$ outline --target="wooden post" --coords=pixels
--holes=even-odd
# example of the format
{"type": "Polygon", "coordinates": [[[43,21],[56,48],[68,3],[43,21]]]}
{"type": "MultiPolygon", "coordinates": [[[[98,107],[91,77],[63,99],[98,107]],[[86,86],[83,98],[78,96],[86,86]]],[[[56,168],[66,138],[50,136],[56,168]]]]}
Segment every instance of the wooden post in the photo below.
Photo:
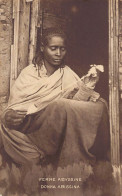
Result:
{"type": "MultiPolygon", "coordinates": [[[[110,119],[110,125],[111,145],[111,161],[113,168],[113,174],[120,190],[121,178],[120,161],[120,139],[119,116],[119,47],[118,43],[119,25],[119,8],[118,10],[119,4],[119,0],[109,0],[109,99],[110,119]]],[[[121,193],[119,190],[119,192],[116,196],[121,194],[121,193]]]]}
{"type": "Polygon", "coordinates": [[[18,53],[18,63],[17,74],[19,74],[23,68],[27,66],[28,65],[28,61],[29,45],[29,39],[30,23],[30,10],[31,4],[29,1],[27,4],[26,0],[21,0],[21,7],[20,14],[19,31],[19,44],[18,48],[19,46],[18,53]]]}
{"type": "Polygon", "coordinates": [[[33,0],[31,10],[31,18],[30,33],[30,38],[29,53],[29,58],[28,60],[30,65],[32,62],[33,58],[35,55],[36,48],[37,34],[38,21],[40,6],[40,0],[33,0]]]}
{"type": "Polygon", "coordinates": [[[14,34],[13,43],[11,46],[11,66],[10,83],[10,87],[12,86],[18,75],[24,67],[28,65],[28,55],[29,41],[29,37],[30,19],[30,2],[26,2],[26,0],[13,0],[13,22],[14,34]]]}
{"type": "Polygon", "coordinates": [[[18,54],[18,50],[19,34],[19,18],[20,14],[19,16],[20,12],[20,0],[13,0],[13,12],[14,28],[14,40],[13,38],[14,42],[13,45],[11,47],[11,70],[10,81],[10,85],[11,87],[14,81],[17,77],[17,70],[18,54]]]}

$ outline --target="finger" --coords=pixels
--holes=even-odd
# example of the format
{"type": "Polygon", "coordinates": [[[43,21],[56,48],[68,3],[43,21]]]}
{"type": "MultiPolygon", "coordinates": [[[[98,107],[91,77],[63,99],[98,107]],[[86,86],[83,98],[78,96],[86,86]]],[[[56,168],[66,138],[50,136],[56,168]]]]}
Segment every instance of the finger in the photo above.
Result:
{"type": "Polygon", "coordinates": [[[21,119],[15,119],[14,118],[13,123],[22,123],[23,121],[23,119],[19,118],[21,119]]]}
{"type": "Polygon", "coordinates": [[[22,124],[21,122],[19,122],[11,124],[14,126],[18,126],[22,124]]]}
{"type": "Polygon", "coordinates": [[[10,126],[14,127],[12,126],[17,126],[23,123],[21,122],[7,122],[7,124],[6,125],[10,127],[10,126]]]}
{"type": "Polygon", "coordinates": [[[12,116],[16,119],[22,118],[20,119],[22,119],[27,115],[23,114],[17,114],[16,112],[16,114],[12,116]]]}
{"type": "Polygon", "coordinates": [[[26,116],[27,111],[21,111],[17,110],[15,111],[19,114],[25,114],[26,116]]]}
{"type": "Polygon", "coordinates": [[[26,115],[24,114],[19,114],[15,111],[7,114],[6,113],[6,118],[12,118],[10,119],[14,118],[12,119],[16,118],[20,118],[26,115]]]}

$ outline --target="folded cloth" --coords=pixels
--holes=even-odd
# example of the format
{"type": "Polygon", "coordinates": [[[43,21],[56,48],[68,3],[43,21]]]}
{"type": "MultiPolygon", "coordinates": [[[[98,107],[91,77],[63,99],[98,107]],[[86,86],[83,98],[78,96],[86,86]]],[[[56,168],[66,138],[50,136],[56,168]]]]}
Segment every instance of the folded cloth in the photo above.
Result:
{"type": "Polygon", "coordinates": [[[4,148],[8,155],[16,162],[20,164],[31,163],[36,163],[48,157],[50,162],[54,160],[54,164],[63,167],[81,161],[94,161],[96,156],[105,157],[109,144],[109,122],[107,109],[105,104],[100,100],[96,102],[86,101],[79,101],[68,99],[63,98],[63,99],[58,100],[51,103],[44,109],[34,114],[27,115],[25,120],[19,128],[15,129],[6,128],[3,124],[0,128],[0,133],[2,137],[4,148]]]}
{"type": "Polygon", "coordinates": [[[100,97],[100,94],[96,92],[92,89],[89,88],[81,81],[78,82],[79,89],[73,97],[74,100],[82,101],[80,100],[86,101],[90,101],[88,100],[96,102],[100,97]]]}

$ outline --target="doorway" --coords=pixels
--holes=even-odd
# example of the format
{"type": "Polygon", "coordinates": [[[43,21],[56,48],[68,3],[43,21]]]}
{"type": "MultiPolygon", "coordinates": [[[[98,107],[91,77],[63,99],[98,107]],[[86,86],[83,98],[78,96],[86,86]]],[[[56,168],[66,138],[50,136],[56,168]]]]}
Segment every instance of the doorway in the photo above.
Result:
{"type": "Polygon", "coordinates": [[[52,26],[57,25],[62,21],[66,20],[65,27],[67,28],[67,32],[69,39],[69,43],[68,52],[66,60],[66,64],[70,66],[80,77],[87,73],[91,64],[100,64],[104,65],[105,71],[106,72],[102,73],[99,81],[96,87],[96,91],[100,93],[101,97],[102,97],[108,101],[109,100],[108,77],[108,34],[109,36],[108,29],[108,0],[97,1],[99,0],[68,0],[70,1],[64,0],[58,0],[60,1],[52,0],[43,0],[41,4],[41,9],[43,8],[44,12],[43,19],[43,28],[51,27],[50,26],[52,22],[52,26]],[[55,23],[57,19],[57,24],[55,23]],[[60,22],[59,20],[60,17],[60,22]]]}
{"type": "MultiPolygon", "coordinates": [[[[81,76],[87,73],[90,64],[94,63],[99,64],[103,64],[105,67],[105,72],[101,76],[100,80],[96,88],[96,91],[100,92],[101,96],[109,101],[110,126],[111,144],[111,162],[114,167],[115,165],[115,173],[116,179],[120,181],[120,139],[119,116],[119,48],[119,26],[118,28],[120,0],[116,0],[71,0],[33,0],[24,1],[20,4],[20,0],[13,2],[14,22],[14,42],[11,47],[11,69],[10,80],[15,81],[17,74],[16,75],[18,68],[19,70],[18,74],[26,65],[27,67],[27,62],[31,63],[33,58],[35,54],[36,45],[37,31],[38,27],[45,27],[45,17],[42,23],[42,8],[43,8],[59,17],[61,12],[63,20],[68,15],[70,22],[68,26],[70,38],[69,52],[67,56],[66,63],[80,76],[81,76]],[[38,24],[38,14],[41,14],[41,19],[40,24],[38,24]],[[40,4],[40,13],[37,11],[40,4]],[[18,11],[23,9],[23,12],[18,11]],[[108,78],[109,80],[109,86],[108,83],[108,78]]],[[[51,24],[48,17],[48,26],[51,24]]],[[[58,22],[61,20],[59,18],[58,22]]]]}

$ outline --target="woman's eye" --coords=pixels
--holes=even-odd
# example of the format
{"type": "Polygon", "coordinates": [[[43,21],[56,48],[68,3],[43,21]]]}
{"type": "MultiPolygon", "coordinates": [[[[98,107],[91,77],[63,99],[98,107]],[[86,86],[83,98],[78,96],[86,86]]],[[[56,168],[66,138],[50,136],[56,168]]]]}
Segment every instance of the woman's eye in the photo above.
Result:
{"type": "Polygon", "coordinates": [[[56,47],[51,47],[51,50],[56,50],[56,47]]]}
{"type": "Polygon", "coordinates": [[[67,49],[64,47],[62,47],[61,50],[64,51],[67,49]]]}

